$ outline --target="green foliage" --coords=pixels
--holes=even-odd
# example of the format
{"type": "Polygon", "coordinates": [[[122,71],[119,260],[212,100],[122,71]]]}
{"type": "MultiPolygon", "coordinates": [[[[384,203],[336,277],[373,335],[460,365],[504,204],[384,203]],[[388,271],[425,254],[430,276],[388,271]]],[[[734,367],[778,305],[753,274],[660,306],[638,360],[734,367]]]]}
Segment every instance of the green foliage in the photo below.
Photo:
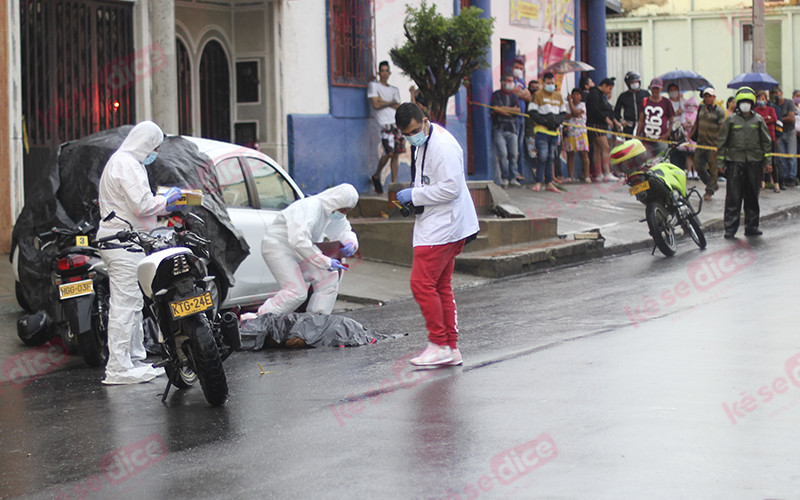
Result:
{"type": "Polygon", "coordinates": [[[457,93],[462,83],[468,83],[468,78],[473,71],[488,67],[487,55],[490,47],[494,18],[483,18],[481,9],[474,7],[463,8],[458,16],[447,18],[438,13],[435,4],[430,6],[424,0],[418,9],[408,5],[404,24],[406,43],[400,47],[395,47],[390,50],[390,56],[395,65],[401,69],[403,73],[411,78],[428,101],[432,118],[440,123],[444,123],[448,98],[457,93]]]}

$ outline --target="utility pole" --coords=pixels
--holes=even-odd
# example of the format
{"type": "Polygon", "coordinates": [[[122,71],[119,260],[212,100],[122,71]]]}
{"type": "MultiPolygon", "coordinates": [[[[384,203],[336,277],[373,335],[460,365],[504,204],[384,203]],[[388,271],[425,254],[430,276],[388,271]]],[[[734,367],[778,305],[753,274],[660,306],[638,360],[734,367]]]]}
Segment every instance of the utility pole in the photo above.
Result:
{"type": "Polygon", "coordinates": [[[765,32],[765,0],[753,0],[753,30],[752,34],[753,38],[752,72],[766,72],[766,55],[765,32]]]}

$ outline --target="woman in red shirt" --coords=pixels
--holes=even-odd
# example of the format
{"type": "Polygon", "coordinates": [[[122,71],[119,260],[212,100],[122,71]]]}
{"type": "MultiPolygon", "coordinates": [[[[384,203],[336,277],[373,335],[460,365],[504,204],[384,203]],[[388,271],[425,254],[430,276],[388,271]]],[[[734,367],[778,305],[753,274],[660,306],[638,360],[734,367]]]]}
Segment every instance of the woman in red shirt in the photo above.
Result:
{"type": "MultiPolygon", "coordinates": [[[[768,100],[766,91],[761,90],[756,93],[757,106],[756,106],[755,110],[766,122],[772,143],[772,152],[774,153],[776,150],[775,125],[778,119],[777,115],[774,109],[766,104],[768,100]]],[[[774,192],[779,193],[780,191],[779,180],[777,170],[774,165],[774,158],[772,173],[766,175],[771,175],[772,179],[774,192]]],[[[762,180],[762,190],[765,186],[765,184],[762,180]]]]}

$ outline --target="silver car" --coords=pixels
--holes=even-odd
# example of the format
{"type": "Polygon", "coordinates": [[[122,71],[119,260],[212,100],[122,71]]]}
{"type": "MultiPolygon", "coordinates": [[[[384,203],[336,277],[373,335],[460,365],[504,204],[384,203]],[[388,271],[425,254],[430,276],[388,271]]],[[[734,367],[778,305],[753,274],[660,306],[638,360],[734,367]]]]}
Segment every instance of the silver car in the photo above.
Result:
{"type": "Polygon", "coordinates": [[[233,225],[241,231],[251,251],[234,273],[235,284],[224,294],[222,309],[230,308],[236,305],[245,306],[260,304],[279,290],[278,284],[265,263],[261,253],[261,242],[266,229],[274,220],[278,212],[296,200],[304,197],[303,192],[285,171],[270,157],[256,150],[229,143],[185,136],[183,137],[197,145],[198,149],[212,160],[221,188],[221,193],[233,225]]]}

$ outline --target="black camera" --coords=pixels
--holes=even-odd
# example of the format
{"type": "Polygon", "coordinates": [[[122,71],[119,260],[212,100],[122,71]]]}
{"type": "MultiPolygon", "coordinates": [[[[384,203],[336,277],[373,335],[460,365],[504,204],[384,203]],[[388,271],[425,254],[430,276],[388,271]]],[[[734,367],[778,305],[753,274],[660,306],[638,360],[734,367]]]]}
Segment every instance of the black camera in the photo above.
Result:
{"type": "Polygon", "coordinates": [[[424,207],[418,207],[414,206],[410,201],[405,204],[401,204],[398,202],[395,203],[398,207],[402,216],[407,217],[412,214],[417,215],[424,213],[424,207]]]}

